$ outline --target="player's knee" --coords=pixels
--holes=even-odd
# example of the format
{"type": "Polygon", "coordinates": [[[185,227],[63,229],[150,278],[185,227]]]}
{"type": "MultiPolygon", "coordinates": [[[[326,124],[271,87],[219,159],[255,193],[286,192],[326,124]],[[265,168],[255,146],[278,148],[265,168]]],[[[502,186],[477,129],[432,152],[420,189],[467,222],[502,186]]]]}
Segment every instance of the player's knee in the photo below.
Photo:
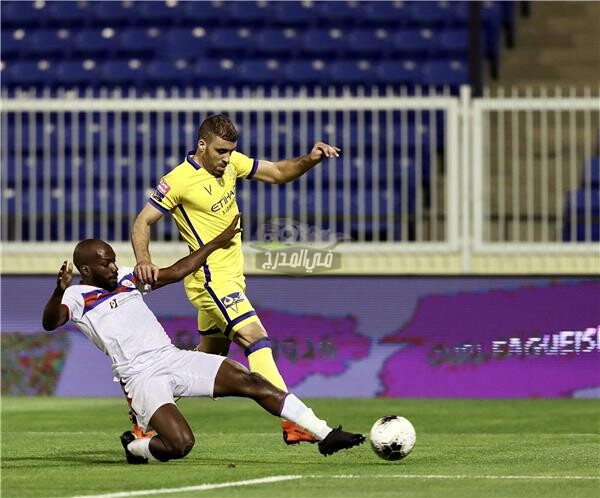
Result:
{"type": "Polygon", "coordinates": [[[188,434],[183,434],[178,437],[165,442],[167,449],[170,454],[172,459],[177,459],[185,457],[192,449],[195,443],[194,435],[190,433],[188,434]]]}

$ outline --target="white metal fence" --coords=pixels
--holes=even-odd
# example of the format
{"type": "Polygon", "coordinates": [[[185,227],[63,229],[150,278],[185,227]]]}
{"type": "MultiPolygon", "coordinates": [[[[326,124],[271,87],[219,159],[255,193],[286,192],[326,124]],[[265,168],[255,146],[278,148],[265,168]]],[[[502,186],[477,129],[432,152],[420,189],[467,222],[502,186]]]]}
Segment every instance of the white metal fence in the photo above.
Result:
{"type": "MultiPolygon", "coordinates": [[[[209,113],[226,112],[238,124],[240,135],[238,149],[253,157],[275,160],[307,153],[314,141],[322,139],[342,147],[342,157],[319,166],[294,183],[274,187],[257,182],[241,182],[237,190],[247,241],[266,239],[271,220],[283,220],[279,238],[329,241],[343,234],[348,250],[396,253],[433,251],[439,254],[462,254],[462,271],[469,272],[471,258],[481,251],[539,251],[551,250],[595,254],[598,248],[598,173],[593,159],[598,152],[599,99],[589,96],[502,96],[472,99],[465,88],[460,96],[407,96],[391,91],[383,95],[359,93],[352,96],[287,96],[273,91],[268,99],[256,94],[242,98],[4,98],[2,102],[2,174],[1,231],[4,254],[64,243],[95,236],[115,242],[127,242],[132,221],[161,176],[181,161],[188,149],[194,149],[198,125],[209,113]]],[[[173,222],[158,223],[153,238],[168,248],[178,238],[173,222]]]]}

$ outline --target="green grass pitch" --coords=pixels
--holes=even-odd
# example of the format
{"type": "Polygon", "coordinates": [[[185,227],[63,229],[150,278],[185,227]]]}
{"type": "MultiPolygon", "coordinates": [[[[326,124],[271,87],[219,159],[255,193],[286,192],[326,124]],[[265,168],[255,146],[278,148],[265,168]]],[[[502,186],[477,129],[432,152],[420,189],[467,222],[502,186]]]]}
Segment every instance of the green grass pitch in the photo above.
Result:
{"type": "Polygon", "coordinates": [[[126,464],[118,436],[129,427],[124,400],[116,398],[26,398],[6,397],[2,399],[2,498],[97,496],[124,498],[131,496],[177,497],[344,497],[600,497],[600,402],[593,400],[405,400],[401,399],[345,400],[316,399],[307,401],[317,414],[334,424],[342,424],[346,430],[366,432],[379,416],[399,413],[412,421],[417,431],[417,444],[412,454],[400,462],[386,462],[376,457],[368,444],[324,458],[314,445],[284,446],[277,421],[248,399],[187,399],[178,403],[196,433],[196,446],[184,460],[131,467],[126,464]]]}

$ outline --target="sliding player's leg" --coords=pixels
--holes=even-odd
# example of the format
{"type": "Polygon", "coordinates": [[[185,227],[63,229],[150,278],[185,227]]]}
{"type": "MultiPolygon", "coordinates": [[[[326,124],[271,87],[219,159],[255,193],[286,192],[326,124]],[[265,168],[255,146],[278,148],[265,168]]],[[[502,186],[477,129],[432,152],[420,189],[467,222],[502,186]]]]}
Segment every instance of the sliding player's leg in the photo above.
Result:
{"type": "Polygon", "coordinates": [[[160,407],[151,418],[151,423],[158,435],[152,437],[136,438],[132,432],[126,432],[121,437],[128,463],[139,464],[154,460],[165,462],[169,460],[183,458],[190,452],[194,445],[195,441],[191,428],[175,404],[168,403],[160,407]]]}
{"type": "Polygon", "coordinates": [[[315,435],[319,443],[319,451],[324,455],[332,454],[342,449],[350,448],[363,443],[365,439],[363,435],[345,432],[340,427],[333,429],[323,420],[317,417],[301,400],[291,393],[287,393],[273,385],[257,373],[252,373],[235,361],[227,359],[221,365],[215,379],[214,390],[214,396],[244,396],[252,399],[271,414],[289,420],[315,435]]]}
{"type": "MultiPolygon", "coordinates": [[[[151,425],[156,433],[153,437],[137,438],[131,430],[122,434],[121,440],[128,463],[136,464],[145,463],[151,460],[165,461],[182,458],[187,455],[194,445],[194,436],[187,422],[175,404],[173,386],[178,386],[183,381],[172,372],[180,372],[185,375],[186,361],[178,353],[164,360],[164,364],[155,364],[155,373],[140,377],[131,379],[126,385],[127,392],[131,398],[131,408],[142,431],[146,432],[151,425]]],[[[207,365],[208,373],[212,378],[205,380],[204,385],[197,387],[206,395],[211,394],[213,379],[223,358],[212,356],[215,360],[207,365]]],[[[195,353],[187,352],[190,356],[195,357],[195,353]]]]}

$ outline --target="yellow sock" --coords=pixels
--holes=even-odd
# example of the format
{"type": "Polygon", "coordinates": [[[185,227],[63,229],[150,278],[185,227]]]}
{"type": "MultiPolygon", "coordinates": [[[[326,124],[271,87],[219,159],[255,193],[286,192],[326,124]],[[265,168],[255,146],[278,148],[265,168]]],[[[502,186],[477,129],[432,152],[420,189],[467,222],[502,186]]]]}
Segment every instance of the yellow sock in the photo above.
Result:
{"type": "Polygon", "coordinates": [[[247,355],[250,371],[261,375],[278,388],[286,392],[288,391],[284,381],[274,361],[271,348],[269,347],[262,347],[259,349],[251,352],[247,355]]]}

